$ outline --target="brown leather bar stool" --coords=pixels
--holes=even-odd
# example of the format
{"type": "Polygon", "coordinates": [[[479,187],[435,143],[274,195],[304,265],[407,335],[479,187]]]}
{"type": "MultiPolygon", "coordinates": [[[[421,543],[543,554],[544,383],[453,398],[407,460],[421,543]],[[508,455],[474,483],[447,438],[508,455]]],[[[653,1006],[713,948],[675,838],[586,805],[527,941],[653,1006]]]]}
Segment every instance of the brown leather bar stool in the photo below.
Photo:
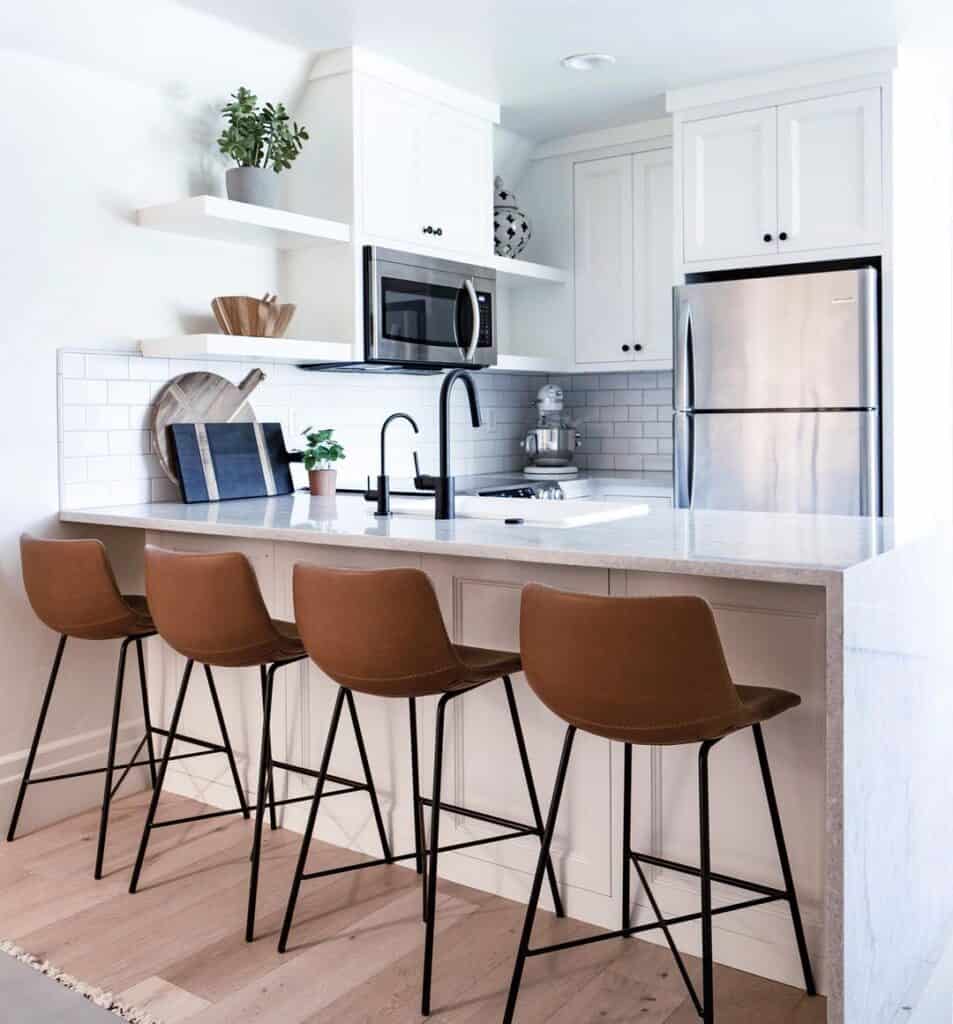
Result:
{"type": "Polygon", "coordinates": [[[14,839],[27,788],[32,785],[103,773],[105,777],[94,877],[101,880],[111,800],[133,766],[149,765],[154,786],[156,775],[152,725],[150,720],[142,640],[156,633],[144,596],[121,594],[102,543],[94,539],[39,539],[24,533],[20,540],[22,572],[28,599],[37,617],[60,637],[7,834],[8,842],[14,839]],[[106,767],[33,777],[33,769],[68,637],[92,640],[121,640],[106,767]],[[135,642],[145,725],[144,735],[128,764],[115,764],[127,649],[135,642]],[[148,760],[136,760],[145,745],[148,751],[148,760]],[[122,770],[122,776],[113,784],[115,771],[122,770]]]}
{"type": "MultiPolygon", "coordinates": [[[[424,876],[424,918],[426,929],[421,1012],[429,1014],[434,944],[438,853],[531,835],[542,837],[543,823],[510,676],[521,669],[520,655],[452,644],[448,638],[434,590],[427,575],[417,569],[363,570],[329,569],[301,564],[294,566],[294,596],[296,619],[306,650],[318,667],[339,685],[310,813],[281,933],[279,951],[286,950],[301,881],[388,862],[415,858],[418,873],[424,876]],[[344,701],[354,711],[353,692],[409,701],[415,852],[322,871],[304,872],[312,837],[344,701]],[[441,802],[441,789],[445,712],[449,701],[496,679],[502,679],[534,820],[530,825],[441,802]],[[438,696],[432,800],[421,798],[417,744],[416,697],[438,696]],[[508,830],[501,835],[439,847],[440,810],[480,820],[508,830]],[[425,850],[423,807],[431,809],[430,850],[425,850]],[[424,861],[429,852],[429,869],[424,861]]],[[[549,853],[543,859],[558,917],[564,914],[549,853]]]]}
{"type": "MultiPolygon", "coordinates": [[[[272,759],[270,729],[275,672],[307,656],[294,624],[270,618],[251,565],[244,555],[236,552],[216,554],[174,552],[147,545],[145,552],[146,590],[159,634],[172,648],[187,659],[170,724],[170,733],[159,767],[157,783],[150,806],[130,884],[130,893],[136,891],[152,829],[238,813],[248,818],[249,810],[233,758],[228,755],[240,807],[159,822],[155,819],[174,739],[203,742],[176,734],[195,661],[203,665],[219,724],[225,736],[225,722],[214,686],[211,668],[259,667],[261,679],[263,714],[245,940],[253,941],[264,811],[269,808],[271,829],[277,829],[276,807],[311,799],[307,796],[276,801],[273,774],[275,768],[317,777],[317,772],[272,759]]],[[[363,783],[336,777],[332,779],[343,787],[328,795],[369,790],[385,850],[386,837],[370,773],[363,783]]],[[[354,727],[359,736],[359,725],[355,718],[354,727]]]]}
{"type": "Polygon", "coordinates": [[[700,1017],[707,1024],[714,1022],[712,915],[778,901],[788,902],[807,992],[817,994],[760,723],[801,704],[799,695],[778,689],[733,684],[710,606],[699,597],[614,598],[566,593],[533,584],[523,590],[521,617],[521,651],[527,680],[538,696],[567,726],[539,861],[533,883],[503,1022],[512,1022],[526,957],[661,928],[700,1017]],[[533,949],[529,945],[542,882],[577,729],[624,744],[622,929],[533,949]],[[776,888],[721,874],[711,869],[708,760],[711,749],[728,734],[751,727],[777,847],[784,887],[776,888]],[[699,743],[700,868],[631,850],[632,744],[671,745],[699,743]],[[644,863],[685,873],[701,880],[701,912],[665,919],[641,869],[644,863]],[[697,920],[702,923],[702,997],[698,996],[669,930],[673,925],[697,920]],[[657,921],[631,926],[630,866],[634,866],[657,921]],[[712,910],[712,881],[755,894],[749,899],[712,910]],[[595,643],[579,643],[579,637],[599,638],[595,643]]]}

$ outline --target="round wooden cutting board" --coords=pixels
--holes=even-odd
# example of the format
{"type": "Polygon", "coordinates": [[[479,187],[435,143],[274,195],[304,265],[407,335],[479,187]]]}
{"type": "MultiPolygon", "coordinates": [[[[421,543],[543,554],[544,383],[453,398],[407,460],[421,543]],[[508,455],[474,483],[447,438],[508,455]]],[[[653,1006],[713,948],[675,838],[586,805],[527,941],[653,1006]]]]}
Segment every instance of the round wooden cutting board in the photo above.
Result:
{"type": "Polygon", "coordinates": [[[266,377],[260,369],[253,369],[237,386],[219,374],[208,372],[190,372],[171,379],[160,392],[155,402],[152,424],[152,447],[169,479],[178,484],[170,453],[167,427],[172,424],[206,422],[256,422],[256,416],[248,400],[251,393],[266,377]]]}

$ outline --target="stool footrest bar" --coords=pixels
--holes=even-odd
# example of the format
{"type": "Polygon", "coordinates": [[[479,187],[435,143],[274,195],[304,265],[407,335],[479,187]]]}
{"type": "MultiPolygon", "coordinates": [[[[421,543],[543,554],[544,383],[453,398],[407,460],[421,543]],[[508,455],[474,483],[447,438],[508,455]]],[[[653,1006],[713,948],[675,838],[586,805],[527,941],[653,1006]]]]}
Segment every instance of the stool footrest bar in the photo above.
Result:
{"type": "MultiPolygon", "coordinates": [[[[271,767],[317,779],[320,775],[320,770],[308,768],[277,760],[271,760],[271,767]]],[[[325,777],[327,782],[353,787],[355,791],[363,791],[369,788],[365,783],[328,773],[325,777]]]]}
{"type": "MultiPolygon", "coordinates": [[[[97,768],[29,779],[27,785],[58,781],[92,775],[106,773],[107,767],[97,768]]],[[[204,756],[218,751],[204,751],[200,751],[173,755],[169,760],[176,760],[204,756]]],[[[113,766],[114,771],[136,767],[149,765],[150,761],[146,759],[131,762],[127,764],[118,764],[113,766]]]]}
{"type": "MultiPolygon", "coordinates": [[[[509,829],[524,829],[529,833],[539,835],[542,829],[529,825],[484,812],[474,810],[441,801],[439,806],[441,811],[470,818],[509,829]]],[[[422,797],[420,802],[424,805],[432,806],[433,800],[422,797]]]]}
{"type": "MultiPolygon", "coordinates": [[[[217,744],[198,738],[176,732],[173,738],[176,741],[184,742],[216,752],[223,753],[227,752],[227,748],[222,744],[217,744]]],[[[157,727],[153,727],[151,732],[168,737],[170,732],[166,729],[157,727]]]]}
{"type": "MultiPolygon", "coordinates": [[[[607,932],[545,946],[527,949],[526,956],[534,956],[637,934],[668,927],[689,923],[700,920],[702,916],[700,911],[675,917],[607,932]]],[[[779,896],[764,896],[712,909],[712,916],[750,908],[777,901],[788,899],[784,894],[779,896]]]]}
{"type": "MultiPolygon", "coordinates": [[[[778,899],[789,899],[789,894],[784,890],[719,873],[711,872],[709,876],[713,882],[727,885],[778,899]]],[[[664,868],[670,869],[696,877],[701,877],[701,872],[699,868],[664,859],[659,857],[630,851],[631,857],[638,862],[664,868]]]]}

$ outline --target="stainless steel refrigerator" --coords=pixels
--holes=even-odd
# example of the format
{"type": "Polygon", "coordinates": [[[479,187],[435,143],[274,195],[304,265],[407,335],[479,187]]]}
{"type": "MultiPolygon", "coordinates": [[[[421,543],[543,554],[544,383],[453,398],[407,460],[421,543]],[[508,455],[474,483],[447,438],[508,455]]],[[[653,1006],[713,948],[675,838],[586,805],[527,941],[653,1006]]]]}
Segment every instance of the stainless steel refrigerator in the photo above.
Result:
{"type": "Polygon", "coordinates": [[[677,507],[864,515],[880,515],[881,485],[877,270],[864,269],[740,279],[685,285],[674,290],[674,385],[675,503],[677,507]]]}

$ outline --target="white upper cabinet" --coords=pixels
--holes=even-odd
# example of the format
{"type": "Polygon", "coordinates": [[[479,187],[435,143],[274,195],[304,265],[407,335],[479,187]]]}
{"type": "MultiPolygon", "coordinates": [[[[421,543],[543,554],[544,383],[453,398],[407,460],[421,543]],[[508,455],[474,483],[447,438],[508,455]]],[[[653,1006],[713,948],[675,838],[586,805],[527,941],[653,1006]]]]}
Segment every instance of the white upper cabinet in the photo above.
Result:
{"type": "Polygon", "coordinates": [[[683,259],[685,263],[757,258],[875,244],[882,238],[883,194],[881,89],[868,89],[685,122],[681,131],[682,160],[683,259]]]}
{"type": "Polygon", "coordinates": [[[683,205],[684,255],[686,262],[752,256],[776,251],[777,195],[776,187],[777,117],[775,107],[685,123],[683,130],[683,205]]]}
{"type": "Polygon", "coordinates": [[[665,149],[636,154],[633,158],[635,260],[634,264],[635,340],[632,353],[634,362],[668,360],[672,358],[673,260],[673,166],[671,149],[665,149]]]}
{"type": "Polygon", "coordinates": [[[633,166],[631,155],[577,163],[574,167],[574,227],[576,336],[575,357],[577,363],[630,362],[634,335],[634,276],[633,166]]]}
{"type": "Polygon", "coordinates": [[[492,252],[492,125],[488,122],[369,78],[362,83],[361,108],[361,189],[363,204],[362,228],[365,234],[384,241],[441,249],[462,255],[487,256],[492,252]]]}
{"type": "Polygon", "coordinates": [[[574,165],[575,339],[576,364],[630,364],[671,362],[672,250],[672,156],[669,148],[580,162],[574,165]]]}
{"type": "Polygon", "coordinates": [[[778,143],[779,247],[781,252],[809,250],[878,242],[882,236],[883,197],[880,89],[871,89],[784,105],[778,108],[778,143]]]}

